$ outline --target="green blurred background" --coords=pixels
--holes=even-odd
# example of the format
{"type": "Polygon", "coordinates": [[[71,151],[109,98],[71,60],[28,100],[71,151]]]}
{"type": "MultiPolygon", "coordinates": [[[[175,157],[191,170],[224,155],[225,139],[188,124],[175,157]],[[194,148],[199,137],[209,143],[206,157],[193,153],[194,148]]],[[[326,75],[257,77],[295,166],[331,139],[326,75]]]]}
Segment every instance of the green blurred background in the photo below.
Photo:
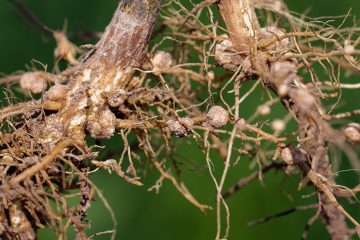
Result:
{"type": "MultiPolygon", "coordinates": [[[[101,190],[116,214],[117,224],[117,239],[156,239],[160,240],[171,239],[214,239],[216,227],[215,220],[215,211],[209,211],[204,214],[186,201],[169,182],[165,181],[159,194],[147,191],[155,182],[158,176],[157,171],[149,171],[143,180],[145,187],[138,187],[128,184],[114,174],[110,175],[104,171],[92,175],[92,179],[101,190]]],[[[304,199],[305,195],[314,192],[311,188],[301,192],[296,192],[298,177],[289,178],[281,173],[277,173],[273,171],[266,175],[262,184],[256,181],[228,200],[231,211],[231,233],[228,239],[300,239],[306,222],[315,212],[311,210],[302,212],[296,212],[283,218],[276,219],[268,223],[252,227],[247,226],[247,222],[297,206],[315,202],[314,195],[304,199]]],[[[9,74],[18,70],[24,70],[34,60],[48,64],[51,71],[55,42],[27,24],[17,10],[5,0],[0,0],[0,73],[9,74]]],[[[62,29],[66,20],[68,24],[68,32],[75,32],[81,29],[92,31],[102,31],[111,18],[113,12],[117,4],[117,0],[98,1],[92,0],[23,0],[36,16],[53,29],[62,29]]],[[[215,188],[206,168],[204,156],[195,144],[185,144],[186,140],[181,140],[184,144],[178,144],[176,153],[178,157],[190,169],[183,176],[187,185],[194,196],[202,202],[214,206],[215,188]]],[[[286,0],[291,11],[300,12],[310,10],[307,15],[314,16],[333,16],[346,14],[351,8],[354,15],[360,15],[360,0],[286,0]]],[[[89,212],[91,223],[89,234],[112,229],[112,219],[101,201],[98,199],[93,202],[89,212]]],[[[225,188],[236,182],[240,177],[244,177],[250,172],[248,159],[242,159],[239,165],[232,169],[225,188]]],[[[347,109],[359,108],[360,91],[355,91],[345,97],[342,101],[343,105],[348,104],[347,109]]],[[[322,224],[317,221],[310,231],[310,239],[329,239],[322,224]]],[[[354,186],[356,180],[355,173],[340,173],[339,182],[349,186],[354,186]]],[[[110,150],[121,152],[122,146],[121,139],[117,138],[108,144],[110,150]]],[[[360,209],[359,204],[345,206],[355,217],[360,218],[360,209]]],[[[255,105],[252,101],[258,101],[255,93],[250,99],[247,110],[243,107],[242,111],[252,113],[255,105]]],[[[46,230],[40,230],[39,239],[55,239],[53,235],[46,230]]],[[[216,167],[220,170],[219,159],[213,159],[216,167]]],[[[103,235],[95,239],[109,239],[109,235],[103,235]]],[[[341,168],[351,168],[344,162],[341,168]]]]}

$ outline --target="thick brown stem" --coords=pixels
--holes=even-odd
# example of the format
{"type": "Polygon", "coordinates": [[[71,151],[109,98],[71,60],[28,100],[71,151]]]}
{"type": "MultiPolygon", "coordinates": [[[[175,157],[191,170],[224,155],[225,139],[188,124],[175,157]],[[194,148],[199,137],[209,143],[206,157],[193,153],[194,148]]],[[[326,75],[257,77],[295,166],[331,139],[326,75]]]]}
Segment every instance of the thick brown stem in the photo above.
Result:
{"type": "Polygon", "coordinates": [[[156,17],[159,4],[159,0],[127,0],[125,1],[121,1],[110,23],[107,27],[102,37],[93,50],[90,57],[86,59],[82,67],[83,69],[101,65],[105,68],[104,71],[113,71],[119,68],[125,69],[127,67],[138,67],[143,61],[144,55],[146,52],[149,39],[151,35],[152,28],[156,17]]]}
{"type": "MultiPolygon", "coordinates": [[[[55,161],[61,159],[66,163],[65,155],[80,151],[86,156],[85,149],[80,149],[85,143],[86,129],[94,138],[108,138],[112,136],[117,126],[115,114],[110,110],[109,98],[116,93],[126,91],[131,83],[132,76],[135,68],[140,66],[144,60],[148,43],[157,14],[160,0],[122,0],[99,42],[93,48],[86,57],[75,66],[67,71],[68,85],[56,85],[50,88],[43,96],[41,100],[16,105],[0,111],[0,121],[6,118],[34,110],[38,111],[43,108],[58,112],[53,114],[45,113],[44,120],[33,118],[28,122],[36,126],[26,139],[31,142],[33,152],[29,151],[19,156],[20,162],[25,163],[25,159],[32,159],[32,155],[41,154],[33,150],[33,145],[42,146],[40,152],[46,156],[42,158],[35,158],[34,162],[30,162],[9,175],[3,174],[0,180],[4,185],[0,188],[2,197],[0,207],[0,239],[7,234],[19,235],[21,239],[36,239],[36,229],[30,225],[36,223],[36,227],[43,226],[39,219],[43,220],[56,231],[58,230],[54,219],[62,220],[55,213],[48,218],[42,212],[33,210],[30,215],[24,210],[17,207],[19,205],[17,199],[24,200],[15,194],[15,199],[7,198],[14,189],[32,189],[28,202],[30,211],[33,206],[48,207],[47,197],[42,198],[43,194],[38,194],[37,191],[44,192],[44,186],[49,186],[54,190],[52,193],[56,203],[65,200],[60,198],[52,182],[59,178],[55,161]],[[12,219],[20,221],[21,225],[12,223],[12,219]],[[3,212],[9,213],[7,217],[3,212]],[[5,229],[8,225],[10,230],[5,229]]],[[[75,218],[69,219],[77,228],[79,236],[87,240],[86,235],[82,236],[82,218],[78,223],[75,218]]],[[[63,203],[64,213],[68,217],[72,215],[65,201],[63,203]]],[[[1,139],[2,145],[14,141],[13,136],[1,139]]],[[[85,202],[82,209],[84,215],[88,206],[85,202]]],[[[75,161],[76,166],[81,165],[80,158],[75,161]]],[[[60,175],[60,180],[65,187],[65,182],[60,175]]],[[[13,161],[12,157],[8,156],[9,161],[13,161]]],[[[20,145],[24,143],[17,139],[20,145]]]]}
{"type": "Polygon", "coordinates": [[[84,139],[85,135],[85,129],[89,131],[92,136],[96,138],[110,138],[114,133],[116,125],[116,117],[110,110],[107,100],[113,95],[128,88],[135,67],[138,67],[143,62],[153,25],[155,21],[159,4],[159,0],[128,0],[121,1],[110,23],[107,27],[101,39],[92,49],[81,63],[73,69],[74,73],[70,78],[70,81],[64,107],[60,112],[47,118],[47,122],[44,128],[42,142],[52,145],[60,139],[64,137],[69,137],[79,139],[84,139]]]}
{"type": "Polygon", "coordinates": [[[259,29],[259,25],[257,21],[253,20],[257,18],[254,10],[251,6],[251,0],[222,0],[219,4],[220,11],[224,19],[232,42],[237,50],[241,52],[248,51],[250,38],[255,38],[257,29],[259,29]]]}

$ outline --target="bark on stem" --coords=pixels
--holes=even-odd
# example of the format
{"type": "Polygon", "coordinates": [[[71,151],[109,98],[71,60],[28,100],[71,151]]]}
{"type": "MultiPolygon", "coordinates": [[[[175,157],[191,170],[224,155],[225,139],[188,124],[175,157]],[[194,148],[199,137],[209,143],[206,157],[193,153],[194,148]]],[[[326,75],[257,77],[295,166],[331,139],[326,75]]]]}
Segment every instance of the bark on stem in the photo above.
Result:
{"type": "Polygon", "coordinates": [[[123,0],[119,4],[117,9],[110,23],[107,27],[102,37],[99,41],[78,66],[74,67],[73,73],[70,77],[67,94],[64,103],[64,107],[56,114],[49,116],[43,130],[43,137],[39,140],[52,146],[62,138],[66,137],[75,138],[80,140],[85,138],[85,128],[95,138],[109,138],[114,134],[116,125],[116,118],[110,109],[107,100],[113,95],[128,88],[135,67],[140,66],[144,59],[148,43],[157,14],[159,4],[159,0],[123,0]]]}
{"type": "Polygon", "coordinates": [[[259,23],[253,19],[256,19],[256,14],[254,8],[251,7],[251,0],[222,0],[219,4],[220,10],[226,24],[232,42],[237,50],[241,52],[249,51],[249,39],[256,37],[256,30],[259,29],[259,23]]]}

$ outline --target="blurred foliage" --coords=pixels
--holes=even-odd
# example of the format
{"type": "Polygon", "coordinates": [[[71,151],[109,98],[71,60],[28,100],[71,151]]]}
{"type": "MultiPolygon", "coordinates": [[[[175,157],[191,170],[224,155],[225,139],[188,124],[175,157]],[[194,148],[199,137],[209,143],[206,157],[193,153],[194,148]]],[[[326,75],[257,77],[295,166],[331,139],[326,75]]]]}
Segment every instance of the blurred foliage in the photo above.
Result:
{"type": "MultiPolygon", "coordinates": [[[[114,174],[110,175],[105,172],[97,172],[91,178],[105,196],[116,215],[117,222],[117,239],[213,239],[216,229],[215,210],[202,213],[183,198],[170,183],[165,181],[158,194],[146,190],[156,182],[158,174],[154,171],[145,172],[144,187],[136,187],[125,182],[114,174]]],[[[249,227],[247,223],[252,220],[283,211],[296,206],[314,202],[316,198],[312,193],[314,189],[310,188],[300,192],[296,191],[299,178],[290,178],[281,173],[271,172],[265,175],[263,182],[254,182],[228,200],[231,211],[231,233],[229,239],[299,239],[307,221],[315,212],[315,210],[297,212],[261,225],[249,227]]],[[[55,46],[54,40],[44,35],[28,24],[16,9],[5,0],[0,0],[0,74],[9,74],[18,70],[23,70],[34,64],[41,69],[40,61],[51,72],[53,65],[53,50],[55,46]]],[[[96,0],[23,0],[36,16],[53,29],[62,29],[67,25],[67,32],[74,33],[81,31],[102,31],[109,21],[117,4],[117,0],[100,1],[96,0]]],[[[201,150],[189,140],[180,140],[175,155],[184,170],[183,177],[194,196],[204,203],[215,205],[215,188],[206,168],[205,160],[201,150]]],[[[360,0],[301,0],[286,0],[290,10],[301,13],[306,12],[310,17],[344,15],[351,9],[352,15],[360,15],[360,0]]],[[[112,229],[113,224],[110,215],[101,200],[97,199],[90,208],[88,217],[91,221],[90,234],[112,229]]],[[[230,172],[226,186],[230,186],[251,172],[249,165],[253,160],[244,158],[230,172]]],[[[359,91],[349,93],[345,91],[341,106],[347,105],[343,110],[359,107],[359,91]]],[[[252,113],[262,94],[260,89],[247,100],[248,108],[240,110],[245,117],[252,113]]],[[[318,222],[310,230],[310,239],[327,239],[326,231],[323,225],[318,222]]],[[[119,137],[107,142],[109,147],[102,152],[102,156],[111,151],[121,152],[122,144],[119,137]]],[[[349,172],[340,173],[338,182],[352,187],[355,174],[349,172]]],[[[360,217],[360,204],[345,207],[356,217],[360,217]]],[[[39,240],[55,238],[46,229],[40,231],[39,240]]],[[[221,168],[221,159],[214,159],[215,168],[221,168]]],[[[84,41],[74,40],[78,44],[93,43],[95,40],[84,41]]],[[[352,16],[345,22],[348,26],[354,24],[352,16]]],[[[276,113],[281,115],[284,111],[279,104],[276,113]]],[[[110,235],[102,235],[95,239],[108,239],[110,235]]],[[[344,160],[344,170],[349,168],[344,160]]],[[[341,153],[336,153],[337,157],[342,158],[341,153]]],[[[245,92],[248,86],[246,86],[240,91],[245,92]]],[[[163,37],[157,36],[155,42],[163,37]]]]}

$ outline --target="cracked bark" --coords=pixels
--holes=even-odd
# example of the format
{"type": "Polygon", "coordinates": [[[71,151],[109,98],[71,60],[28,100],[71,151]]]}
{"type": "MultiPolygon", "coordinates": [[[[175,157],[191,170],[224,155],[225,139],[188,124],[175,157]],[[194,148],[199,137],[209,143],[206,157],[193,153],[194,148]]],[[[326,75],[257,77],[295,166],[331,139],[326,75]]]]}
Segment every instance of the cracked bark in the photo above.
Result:
{"type": "Polygon", "coordinates": [[[156,17],[159,6],[159,0],[126,0],[120,2],[110,23],[107,27],[102,37],[79,65],[73,68],[68,80],[69,82],[67,86],[68,91],[64,102],[64,106],[59,112],[48,117],[43,130],[41,141],[52,145],[62,138],[65,137],[75,138],[81,141],[85,136],[85,128],[94,138],[109,138],[114,134],[116,122],[115,115],[110,111],[107,100],[112,95],[116,93],[121,89],[126,90],[135,68],[139,66],[143,61],[151,33],[156,17]]]}

